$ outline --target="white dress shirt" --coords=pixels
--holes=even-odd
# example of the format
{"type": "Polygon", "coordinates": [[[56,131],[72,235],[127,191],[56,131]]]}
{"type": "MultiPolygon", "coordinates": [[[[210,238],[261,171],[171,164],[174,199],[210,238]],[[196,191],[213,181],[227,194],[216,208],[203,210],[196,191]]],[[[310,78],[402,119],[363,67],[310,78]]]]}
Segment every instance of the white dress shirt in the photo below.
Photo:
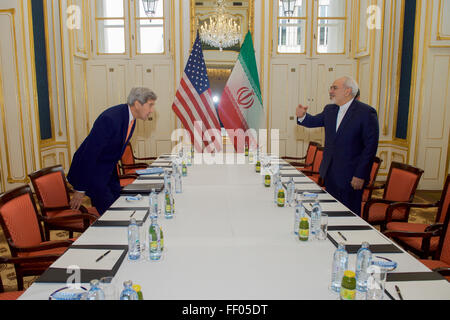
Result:
{"type": "Polygon", "coordinates": [[[339,107],[339,111],[337,117],[336,128],[336,132],[337,132],[340,125],[345,115],[348,110],[354,99],[352,99],[347,103],[342,106],[339,107]]]}

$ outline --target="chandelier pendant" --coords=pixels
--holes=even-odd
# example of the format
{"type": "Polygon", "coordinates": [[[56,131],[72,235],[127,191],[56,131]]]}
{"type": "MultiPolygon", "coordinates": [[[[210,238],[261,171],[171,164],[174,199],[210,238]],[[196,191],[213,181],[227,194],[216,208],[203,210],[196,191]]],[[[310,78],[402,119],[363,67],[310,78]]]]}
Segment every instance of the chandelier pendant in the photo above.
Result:
{"type": "Polygon", "coordinates": [[[205,21],[200,27],[199,34],[200,32],[200,38],[202,42],[213,47],[218,47],[221,52],[225,48],[229,48],[241,42],[241,29],[236,19],[231,15],[226,12],[224,0],[217,0],[217,6],[215,14],[209,18],[209,21],[205,21]]]}

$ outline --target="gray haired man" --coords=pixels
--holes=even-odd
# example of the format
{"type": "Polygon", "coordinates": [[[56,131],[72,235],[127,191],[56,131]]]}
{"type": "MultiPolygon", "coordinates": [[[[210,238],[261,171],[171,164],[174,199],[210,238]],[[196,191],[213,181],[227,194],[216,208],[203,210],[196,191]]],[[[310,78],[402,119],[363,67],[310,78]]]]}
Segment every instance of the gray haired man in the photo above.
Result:
{"type": "Polygon", "coordinates": [[[138,87],[131,90],[126,104],[117,105],[106,110],[97,118],[89,134],[74,154],[67,178],[76,191],[71,200],[71,209],[78,209],[82,203],[85,195],[89,197],[100,215],[104,213],[120,195],[121,188],[116,167],[125,150],[126,145],[130,141],[136,125],[136,119],[147,120],[153,112],[157,96],[153,91],[147,88],[138,87]]]}

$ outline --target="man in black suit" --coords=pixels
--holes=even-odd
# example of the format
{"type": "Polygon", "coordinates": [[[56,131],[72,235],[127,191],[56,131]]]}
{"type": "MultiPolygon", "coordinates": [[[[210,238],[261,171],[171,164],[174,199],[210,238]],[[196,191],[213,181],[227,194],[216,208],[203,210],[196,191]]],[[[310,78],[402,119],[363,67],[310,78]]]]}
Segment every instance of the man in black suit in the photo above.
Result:
{"type": "Polygon", "coordinates": [[[355,99],[359,90],[358,85],[351,77],[343,77],[335,81],[330,88],[329,92],[331,104],[327,105],[322,112],[314,116],[307,114],[308,107],[300,104],[297,108],[296,112],[298,124],[310,128],[325,127],[325,145],[323,158],[320,168],[320,176],[324,179],[326,190],[334,197],[345,205],[356,214],[360,215],[363,189],[370,179],[370,171],[378,148],[379,128],[376,109],[355,99]]]}

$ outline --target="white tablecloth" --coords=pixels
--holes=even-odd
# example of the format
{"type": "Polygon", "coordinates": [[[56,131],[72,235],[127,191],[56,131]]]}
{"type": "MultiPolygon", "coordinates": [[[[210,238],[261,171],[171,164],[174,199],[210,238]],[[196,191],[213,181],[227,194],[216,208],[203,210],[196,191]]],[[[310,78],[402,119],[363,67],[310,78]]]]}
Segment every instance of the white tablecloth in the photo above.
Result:
{"type": "MultiPolygon", "coordinates": [[[[114,279],[118,291],[122,290],[122,284],[126,279],[141,285],[145,299],[266,299],[337,299],[337,295],[329,291],[333,254],[336,248],[329,240],[301,243],[293,233],[294,208],[278,208],[273,202],[273,188],[264,188],[262,177],[255,172],[253,164],[240,165],[201,165],[188,167],[188,176],[183,179],[183,194],[175,194],[176,215],[172,220],[166,220],[162,215],[158,220],[164,232],[164,255],[160,262],[151,262],[144,259],[137,262],[131,262],[125,259],[114,279]]],[[[450,299],[450,285],[444,280],[422,282],[416,286],[409,283],[398,283],[405,299],[450,299]]],[[[127,244],[127,227],[90,227],[74,244],[127,244]]],[[[396,254],[379,254],[399,262],[395,272],[405,272],[430,271],[408,253],[396,254]]],[[[65,285],[60,283],[35,283],[22,295],[21,299],[47,299],[50,293],[65,285]]],[[[358,217],[329,217],[329,225],[368,225],[358,217]]],[[[141,229],[141,240],[147,241],[148,220],[141,229]]],[[[355,269],[356,254],[349,257],[349,269],[355,269]]],[[[386,286],[393,297],[397,298],[391,282],[386,286]]],[[[120,198],[116,204],[124,205],[120,198]]]]}

